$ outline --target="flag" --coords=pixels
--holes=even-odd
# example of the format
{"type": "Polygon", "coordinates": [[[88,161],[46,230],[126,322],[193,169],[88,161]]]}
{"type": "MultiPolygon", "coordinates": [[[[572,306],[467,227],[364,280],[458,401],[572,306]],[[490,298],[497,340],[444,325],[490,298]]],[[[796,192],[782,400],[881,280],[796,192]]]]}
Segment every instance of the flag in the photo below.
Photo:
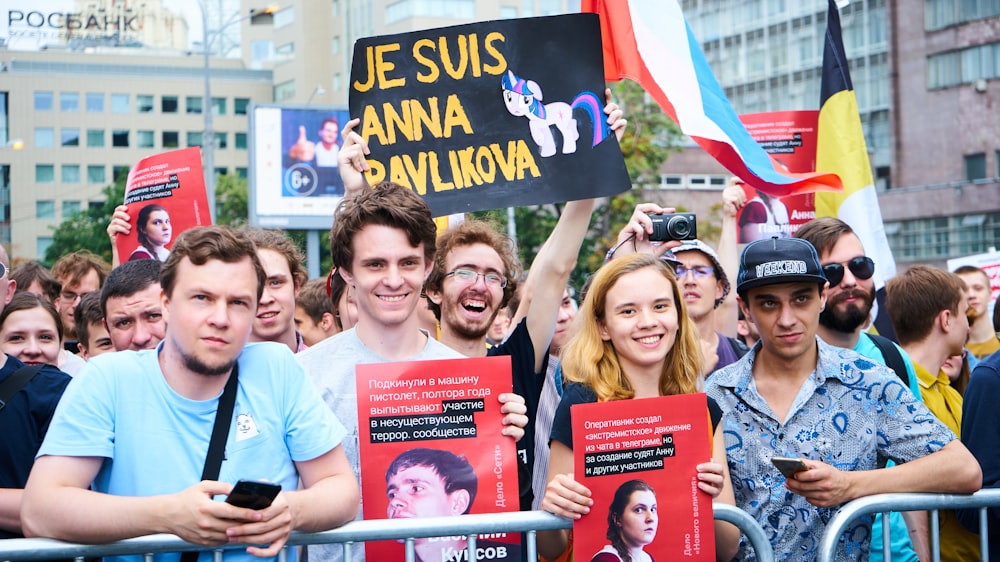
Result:
{"type": "Polygon", "coordinates": [[[794,174],[780,171],[765,150],[754,140],[741,122],[711,71],[698,42],[689,28],[677,0],[582,0],[581,11],[600,14],[606,81],[628,78],[638,82],[679,126],[683,133],[687,134],[729,171],[754,188],[779,197],[822,190],[840,190],[840,178],[831,173],[794,174]]]}
{"type": "MultiPolygon", "coordinates": [[[[863,244],[867,255],[873,259],[876,265],[875,282],[880,310],[884,310],[885,281],[895,275],[895,264],[886,235],[870,165],[856,100],[842,38],[839,13],[835,0],[828,0],[829,5],[824,47],[817,146],[816,170],[838,174],[843,182],[843,190],[838,193],[817,193],[815,197],[816,216],[831,216],[839,218],[851,226],[863,244]]],[[[894,332],[887,314],[878,314],[874,322],[879,333],[894,339],[894,332]]]]}

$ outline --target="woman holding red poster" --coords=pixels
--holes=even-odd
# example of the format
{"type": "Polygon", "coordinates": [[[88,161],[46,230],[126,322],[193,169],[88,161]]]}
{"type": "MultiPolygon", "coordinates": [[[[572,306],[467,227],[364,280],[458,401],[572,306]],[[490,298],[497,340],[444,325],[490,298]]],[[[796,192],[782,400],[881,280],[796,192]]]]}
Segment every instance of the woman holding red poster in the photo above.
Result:
{"type": "MultiPolygon", "coordinates": [[[[580,404],[697,393],[702,360],[696,329],[686,312],[684,302],[673,269],[661,259],[647,254],[632,254],[613,259],[597,272],[577,317],[576,333],[563,350],[562,367],[567,386],[555,416],[551,437],[548,483],[540,508],[576,521],[589,512],[595,503],[591,490],[575,478],[571,414],[571,406],[580,404]]],[[[712,458],[697,465],[697,474],[692,476],[698,488],[716,501],[735,504],[727,466],[722,432],[714,432],[712,458]]],[[[559,557],[571,544],[568,530],[538,532],[538,552],[550,560],[559,557]]],[[[716,559],[729,560],[736,553],[740,532],[729,523],[717,522],[715,526],[716,559]]],[[[624,562],[653,559],[647,554],[634,559],[626,548],[615,554],[624,562]]],[[[721,418],[721,409],[708,399],[713,430],[721,418]]],[[[647,521],[643,533],[648,545],[655,535],[655,526],[647,521]]],[[[592,551],[576,553],[579,559],[595,555],[592,551]]],[[[613,509],[608,521],[614,519],[613,509]]]]}

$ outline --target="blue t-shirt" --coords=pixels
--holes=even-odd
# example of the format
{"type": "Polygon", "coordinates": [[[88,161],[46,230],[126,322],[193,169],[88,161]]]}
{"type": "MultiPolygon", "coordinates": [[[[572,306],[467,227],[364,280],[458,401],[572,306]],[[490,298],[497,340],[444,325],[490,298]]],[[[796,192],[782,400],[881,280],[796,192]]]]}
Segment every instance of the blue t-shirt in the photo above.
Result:
{"type": "MultiPolygon", "coordinates": [[[[890,524],[890,549],[892,562],[918,562],[919,558],[914,551],[905,521],[900,512],[891,512],[889,518],[890,524]]],[[[872,527],[872,535],[871,548],[869,555],[869,562],[881,562],[885,559],[883,551],[883,540],[882,514],[875,515],[872,527]]],[[[859,339],[853,350],[861,355],[880,362],[886,364],[883,354],[867,334],[861,333],[859,339]]],[[[918,379],[912,361],[904,350],[897,345],[893,344],[902,357],[908,377],[909,387],[916,400],[922,402],[918,379]]],[[[896,464],[891,460],[886,463],[887,468],[896,464]]]]}
{"type": "MultiPolygon", "coordinates": [[[[95,357],[70,384],[56,411],[39,455],[106,457],[94,481],[93,490],[119,496],[145,496],[177,493],[200,481],[220,397],[207,400],[191,400],[176,393],[167,383],[158,363],[158,349],[120,352],[95,357]]],[[[248,344],[240,356],[237,397],[219,480],[234,484],[238,479],[265,480],[281,484],[284,490],[296,490],[299,482],[294,462],[314,459],[337,447],[347,432],[321,400],[287,346],[274,343],[248,344]]],[[[230,550],[224,555],[227,560],[259,560],[241,550],[230,550]]],[[[157,560],[177,560],[180,554],[157,555],[157,560]]],[[[211,553],[202,553],[202,562],[211,561],[211,553]]],[[[122,557],[133,561],[140,557],[122,557]]],[[[290,560],[296,549],[289,550],[290,560]]]]}

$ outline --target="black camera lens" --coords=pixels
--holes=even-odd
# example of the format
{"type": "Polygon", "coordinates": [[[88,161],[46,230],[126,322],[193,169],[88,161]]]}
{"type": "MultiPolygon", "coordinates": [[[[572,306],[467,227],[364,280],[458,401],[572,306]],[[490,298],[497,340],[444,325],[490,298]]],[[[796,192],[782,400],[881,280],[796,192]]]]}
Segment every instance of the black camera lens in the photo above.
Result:
{"type": "Polygon", "coordinates": [[[689,236],[691,229],[690,221],[685,216],[675,216],[670,221],[667,227],[669,235],[674,239],[684,239],[689,236]]]}

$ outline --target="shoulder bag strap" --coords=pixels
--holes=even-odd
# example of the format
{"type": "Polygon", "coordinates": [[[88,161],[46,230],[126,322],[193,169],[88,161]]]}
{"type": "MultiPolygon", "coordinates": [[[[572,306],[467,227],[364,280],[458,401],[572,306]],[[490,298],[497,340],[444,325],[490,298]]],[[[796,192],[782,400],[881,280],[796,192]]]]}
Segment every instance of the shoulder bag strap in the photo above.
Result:
{"type": "Polygon", "coordinates": [[[26,365],[18,369],[0,384],[0,411],[4,408],[7,402],[31,380],[45,365],[26,365]]]}
{"type": "MultiPolygon", "coordinates": [[[[234,410],[238,378],[238,362],[234,367],[220,398],[206,459],[201,480],[217,480],[221,469],[221,464],[224,459],[225,449],[234,410]]],[[[181,562],[196,562],[200,554],[196,551],[182,553],[181,562]]]]}

